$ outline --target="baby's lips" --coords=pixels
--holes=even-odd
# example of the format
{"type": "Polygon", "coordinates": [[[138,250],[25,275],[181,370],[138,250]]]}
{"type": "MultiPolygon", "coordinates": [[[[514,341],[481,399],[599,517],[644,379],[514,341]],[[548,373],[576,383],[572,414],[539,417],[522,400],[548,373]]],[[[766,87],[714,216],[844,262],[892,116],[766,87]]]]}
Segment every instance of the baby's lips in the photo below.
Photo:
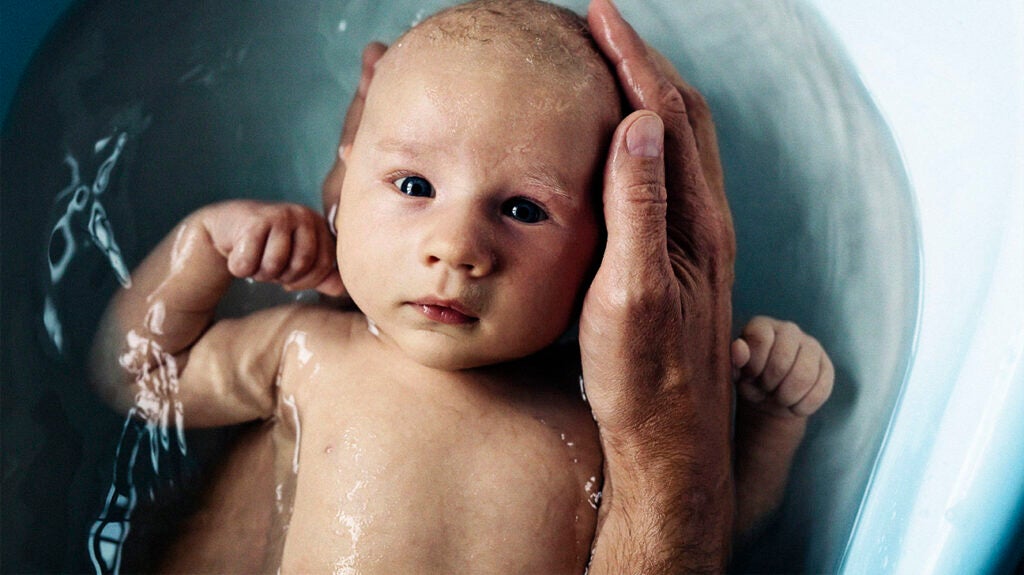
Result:
{"type": "Polygon", "coordinates": [[[472,311],[458,301],[427,297],[409,303],[430,320],[449,325],[464,325],[473,323],[479,320],[472,311]]]}
{"type": "Polygon", "coordinates": [[[416,304],[423,315],[436,322],[451,325],[463,325],[475,322],[477,318],[463,313],[456,309],[440,305],[426,304],[416,304]]]}

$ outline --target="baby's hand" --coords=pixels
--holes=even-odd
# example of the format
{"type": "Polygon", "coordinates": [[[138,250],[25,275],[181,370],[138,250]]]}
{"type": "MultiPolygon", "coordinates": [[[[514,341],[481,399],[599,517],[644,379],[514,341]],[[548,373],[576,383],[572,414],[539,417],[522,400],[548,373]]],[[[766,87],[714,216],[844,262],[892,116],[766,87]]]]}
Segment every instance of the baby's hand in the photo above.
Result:
{"type": "Polygon", "coordinates": [[[237,278],[251,278],[258,281],[278,283],[288,290],[316,289],[325,294],[335,296],[342,295],[344,290],[336,265],[335,243],[324,218],[316,212],[304,206],[286,203],[267,203],[241,200],[217,204],[202,211],[201,219],[210,236],[215,249],[227,260],[228,271],[237,278]]]}
{"type": "Polygon", "coordinates": [[[834,368],[827,354],[816,339],[802,332],[797,325],[760,315],[751,320],[744,328],[740,337],[732,343],[732,361],[737,382],[737,391],[740,398],[763,412],[780,417],[807,417],[819,409],[830,396],[834,381],[834,368]]]}

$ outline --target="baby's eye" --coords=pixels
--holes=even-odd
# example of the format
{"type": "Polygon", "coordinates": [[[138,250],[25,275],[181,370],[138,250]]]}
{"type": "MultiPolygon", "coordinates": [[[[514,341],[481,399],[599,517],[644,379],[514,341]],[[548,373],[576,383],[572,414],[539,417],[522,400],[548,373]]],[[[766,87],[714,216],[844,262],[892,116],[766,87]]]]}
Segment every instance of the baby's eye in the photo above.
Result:
{"type": "Polygon", "coordinates": [[[535,203],[524,198],[517,197],[507,200],[501,207],[502,214],[524,223],[537,223],[547,219],[548,215],[543,209],[535,203]]]}
{"type": "Polygon", "coordinates": [[[409,176],[396,179],[395,184],[402,193],[410,196],[421,197],[433,197],[434,193],[433,187],[428,180],[418,176],[409,176]]]}

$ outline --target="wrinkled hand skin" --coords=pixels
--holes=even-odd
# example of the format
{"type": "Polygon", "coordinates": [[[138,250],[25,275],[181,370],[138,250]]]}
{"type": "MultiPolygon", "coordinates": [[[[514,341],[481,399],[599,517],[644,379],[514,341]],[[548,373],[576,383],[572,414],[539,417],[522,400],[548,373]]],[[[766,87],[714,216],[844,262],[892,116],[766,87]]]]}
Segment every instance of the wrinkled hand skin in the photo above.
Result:
{"type": "Polygon", "coordinates": [[[590,573],[666,573],[724,571],[728,557],[734,504],[730,438],[731,383],[730,378],[731,291],[734,275],[735,241],[709,109],[701,96],[684,82],[665,59],[645,45],[607,0],[593,0],[588,15],[591,30],[605,55],[614,66],[634,112],[621,123],[612,141],[604,182],[604,212],[609,238],[602,262],[585,299],[580,324],[580,342],[586,391],[600,430],[605,459],[605,483],[590,573]],[[629,142],[638,138],[643,121],[664,125],[663,157],[629,154],[629,142]]]}

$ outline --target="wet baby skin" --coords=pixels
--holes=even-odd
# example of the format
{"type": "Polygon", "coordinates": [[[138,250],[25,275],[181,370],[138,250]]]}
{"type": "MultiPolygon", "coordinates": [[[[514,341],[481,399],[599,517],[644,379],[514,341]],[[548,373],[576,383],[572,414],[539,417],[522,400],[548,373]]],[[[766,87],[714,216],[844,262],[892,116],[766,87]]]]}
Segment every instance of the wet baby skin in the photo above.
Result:
{"type": "MultiPolygon", "coordinates": [[[[410,33],[388,51],[377,67],[355,141],[343,151],[346,167],[336,219],[336,254],[322,220],[304,207],[240,201],[208,206],[189,217],[134,271],[135,287],[117,294],[102,328],[102,356],[132,357],[131,341],[155,341],[173,357],[180,371],[178,395],[187,425],[210,426],[257,421],[222,465],[199,510],[167,557],[167,571],[382,573],[577,573],[584,572],[596,523],[602,463],[596,427],[580,392],[577,348],[555,343],[572,322],[598,252],[600,229],[594,179],[620,112],[611,74],[553,75],[551,64],[496,44],[435,33],[410,33]],[[295,305],[213,323],[212,311],[234,277],[251,277],[299,289],[319,286],[336,259],[346,289],[360,312],[295,305]]],[[[109,367],[103,379],[123,381],[106,392],[113,403],[128,408],[134,399],[125,374],[109,367]]]]}

